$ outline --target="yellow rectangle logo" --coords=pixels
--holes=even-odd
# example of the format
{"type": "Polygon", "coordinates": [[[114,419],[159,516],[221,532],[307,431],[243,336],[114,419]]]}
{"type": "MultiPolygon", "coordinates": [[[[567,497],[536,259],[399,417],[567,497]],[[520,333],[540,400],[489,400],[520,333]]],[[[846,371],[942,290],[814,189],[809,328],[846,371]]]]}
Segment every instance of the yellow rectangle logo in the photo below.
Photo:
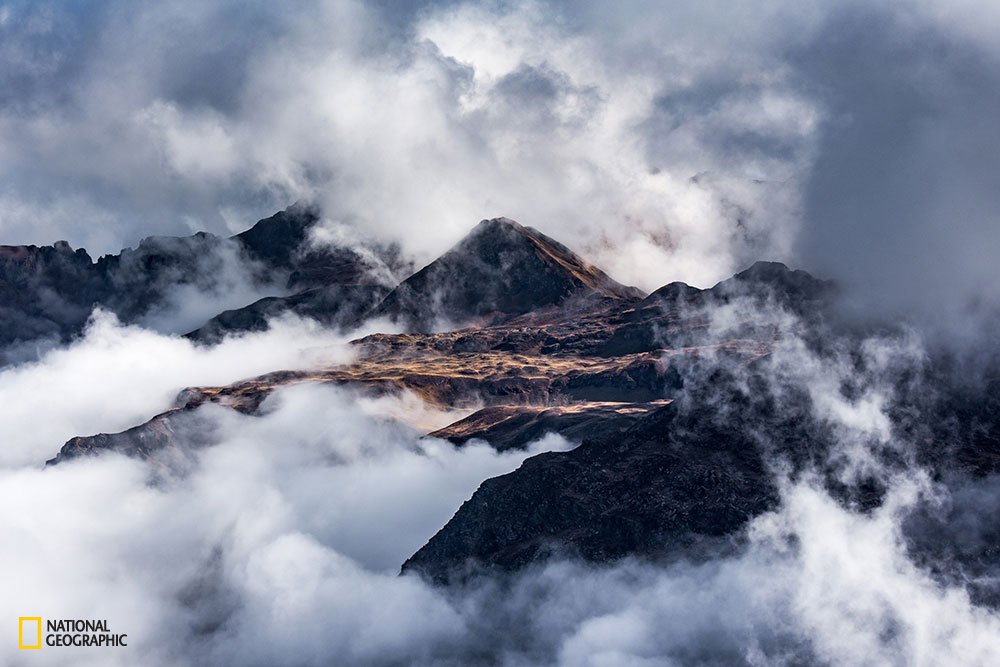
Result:
{"type": "Polygon", "coordinates": [[[40,649],[42,646],[42,621],[41,617],[18,617],[19,629],[18,633],[19,649],[40,649]]]}

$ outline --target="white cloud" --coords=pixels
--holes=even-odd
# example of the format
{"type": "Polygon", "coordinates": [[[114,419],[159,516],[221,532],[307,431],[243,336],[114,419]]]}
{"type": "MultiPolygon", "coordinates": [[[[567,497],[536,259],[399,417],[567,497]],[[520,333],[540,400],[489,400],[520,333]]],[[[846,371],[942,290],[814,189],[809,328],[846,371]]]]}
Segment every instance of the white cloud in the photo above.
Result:
{"type": "Polygon", "coordinates": [[[112,315],[97,311],[83,338],[67,347],[49,350],[37,361],[0,370],[0,418],[9,428],[0,453],[0,466],[38,464],[54,456],[63,442],[76,435],[117,432],[137,424],[170,406],[179,391],[188,386],[225,384],[271,371],[309,367],[350,359],[345,337],[322,329],[308,321],[286,320],[276,322],[269,332],[234,338],[212,348],[202,348],[181,337],[166,336],[136,327],[121,327],[112,315]]]}

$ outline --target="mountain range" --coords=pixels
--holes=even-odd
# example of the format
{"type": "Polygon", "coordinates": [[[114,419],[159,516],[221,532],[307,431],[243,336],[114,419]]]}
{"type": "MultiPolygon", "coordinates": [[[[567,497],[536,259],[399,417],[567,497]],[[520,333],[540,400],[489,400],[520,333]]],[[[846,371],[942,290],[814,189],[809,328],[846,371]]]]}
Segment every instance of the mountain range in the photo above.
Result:
{"type": "MultiPolygon", "coordinates": [[[[354,361],[305,371],[280,370],[225,386],[185,388],[165,411],[121,433],[74,436],[47,463],[60,466],[76,458],[114,451],[149,461],[162,475],[185,475],[213,435],[200,407],[211,403],[254,416],[274,391],[300,383],[330,384],[375,396],[409,391],[434,407],[464,410],[468,416],[428,434],[461,446],[478,439],[499,450],[522,449],[550,432],[579,444],[570,450],[533,455],[514,472],[485,481],[444,526],[400,566],[444,585],[489,573],[511,572],[560,554],[604,563],[625,558],[667,559],[737,549],[747,523],[780,503],[776,467],[791,475],[817,474],[838,500],[866,512],[884,502],[884,479],[874,473],[848,478],[831,458],[838,434],[816,409],[818,398],[799,386],[781,383],[774,360],[789,335],[774,314],[795,319],[798,340],[817,356],[836,348],[864,369],[861,338],[839,324],[833,307],[838,286],[776,262],[759,262],[707,290],[673,282],[649,294],[621,284],[554,239],[506,218],[484,220],[447,253],[393,285],[384,278],[410,269],[396,249],[372,243],[359,247],[315,244],[310,233],[321,218],[315,209],[296,205],[227,240],[204,233],[181,239],[147,238],[135,249],[96,260],[65,245],[0,247],[1,344],[78,335],[95,305],[111,310],[125,321],[135,321],[159,303],[172,285],[190,283],[208,290],[219,253],[230,253],[258,284],[281,285],[286,293],[223,312],[186,335],[198,344],[210,345],[229,335],[266,328],[270,319],[288,311],[348,331],[364,323],[388,323],[399,333],[376,333],[353,340],[354,361]]],[[[891,430],[914,448],[876,453],[882,470],[923,465],[939,480],[980,478],[1000,472],[1000,382],[991,381],[985,390],[963,388],[944,359],[892,380],[891,430]]],[[[988,543],[978,551],[953,555],[949,562],[964,569],[999,556],[988,543]]],[[[998,584],[982,580],[975,590],[985,599],[998,599],[998,584]]],[[[844,396],[864,389],[843,385],[844,396]]]]}

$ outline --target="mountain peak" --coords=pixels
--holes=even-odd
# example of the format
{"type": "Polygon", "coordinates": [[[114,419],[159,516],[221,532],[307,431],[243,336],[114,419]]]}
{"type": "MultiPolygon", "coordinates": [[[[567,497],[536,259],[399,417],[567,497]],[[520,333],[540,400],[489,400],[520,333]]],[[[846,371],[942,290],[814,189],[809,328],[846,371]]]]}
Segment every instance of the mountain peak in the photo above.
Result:
{"type": "Polygon", "coordinates": [[[513,219],[501,216],[496,218],[486,219],[481,220],[467,235],[466,239],[482,234],[498,233],[503,234],[517,234],[529,239],[540,233],[535,230],[520,223],[513,219]]]}
{"type": "Polygon", "coordinates": [[[379,308],[380,313],[402,319],[414,327],[422,329],[438,319],[459,322],[491,315],[517,315],[539,308],[563,304],[570,299],[590,297],[624,299],[642,298],[643,294],[637,289],[620,284],[558,242],[530,227],[524,226],[508,218],[500,217],[482,221],[461,241],[439,258],[406,280],[391,293],[379,308]]]}
{"type": "Polygon", "coordinates": [[[239,242],[252,258],[270,265],[285,268],[292,267],[295,255],[306,241],[310,231],[320,219],[319,209],[315,206],[297,202],[286,209],[259,221],[250,228],[232,237],[239,242]]]}
{"type": "Polygon", "coordinates": [[[521,230],[525,229],[525,227],[513,219],[501,216],[496,218],[481,220],[477,227],[478,228],[508,227],[521,230]]]}
{"type": "MultiPolygon", "coordinates": [[[[491,241],[506,249],[508,244],[517,243],[519,239],[532,248],[543,262],[569,273],[580,285],[604,296],[615,298],[640,298],[645,295],[636,288],[622,285],[559,242],[531,227],[524,226],[514,220],[504,217],[481,221],[477,227],[459,246],[469,242],[469,246],[474,245],[473,240],[477,235],[497,235],[491,241]]],[[[481,245],[474,250],[481,253],[484,249],[481,245]]]]}
{"type": "Polygon", "coordinates": [[[736,274],[733,278],[743,281],[768,282],[782,282],[792,275],[806,273],[799,270],[790,269],[787,265],[781,262],[760,260],[755,262],[748,268],[736,274]]]}

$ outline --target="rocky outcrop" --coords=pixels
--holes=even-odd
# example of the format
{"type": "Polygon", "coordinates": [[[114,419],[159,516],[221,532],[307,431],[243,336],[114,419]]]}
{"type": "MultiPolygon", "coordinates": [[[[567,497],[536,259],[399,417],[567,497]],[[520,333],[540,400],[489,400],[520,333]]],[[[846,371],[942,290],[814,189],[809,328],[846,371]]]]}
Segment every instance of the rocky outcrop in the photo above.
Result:
{"type": "Polygon", "coordinates": [[[53,465],[81,457],[98,455],[107,452],[114,452],[149,462],[160,475],[175,475],[188,471],[195,462],[197,450],[212,443],[215,435],[214,422],[195,411],[179,408],[175,408],[159,415],[143,424],[118,433],[71,438],[55,457],[47,461],[45,465],[53,465]]]}
{"type": "Polygon", "coordinates": [[[107,280],[100,275],[88,253],[84,249],[73,250],[66,242],[58,242],[52,246],[0,246],[0,346],[19,341],[30,341],[44,338],[65,339],[77,331],[89,317],[94,303],[107,294],[107,280]]]}
{"type": "MultiPolygon", "coordinates": [[[[393,289],[369,278],[371,256],[344,249],[317,254],[304,245],[313,214],[301,209],[263,221],[240,237],[248,262],[285,272],[296,294],[266,299],[220,315],[190,336],[210,343],[231,332],[263,329],[270,318],[289,312],[345,328],[372,315],[395,317],[409,332],[373,334],[353,341],[355,360],[333,367],[271,373],[224,386],[186,388],[172,408],[125,432],[71,438],[50,465],[111,451],[146,460],[164,475],[184,474],[214,439],[209,404],[255,416],[274,391],[300,383],[332,384],[371,394],[411,392],[433,406],[476,410],[467,417],[427,435],[461,445],[479,439],[499,450],[523,448],[549,433],[561,434],[579,447],[529,457],[517,471],[486,481],[402,568],[439,583],[460,582],[480,574],[513,571],[557,554],[602,562],[625,558],[692,558],[738,547],[747,522],[779,504],[778,478],[807,474],[856,511],[866,512],[882,503],[885,479],[869,472],[845,478],[835,455],[838,434],[801,383],[784,383],[767,364],[787,333],[774,317],[794,316],[798,341],[820,355],[832,345],[857,368],[852,378],[868,378],[860,338],[850,332],[833,335],[826,315],[835,286],[779,263],[760,262],[707,290],[672,282],[647,296],[620,285],[555,241],[506,219],[485,221],[452,250],[393,289]],[[465,325],[432,333],[447,321],[465,325]]],[[[1000,384],[968,380],[968,373],[946,361],[908,366],[889,378],[891,401],[884,406],[894,441],[908,445],[869,451],[882,472],[922,470],[972,502],[982,501],[981,481],[1000,473],[1000,384]]],[[[50,313],[86,313],[86,304],[104,289],[87,254],[60,244],[50,248],[1,248],[0,267],[15,309],[26,312],[50,313]],[[26,279],[61,288],[33,303],[10,288],[26,279]]],[[[965,551],[940,550],[955,527],[934,507],[908,522],[907,543],[939,573],[959,581],[996,560],[992,527],[982,528],[979,546],[965,551]]],[[[186,271],[186,257],[227,240],[198,235],[186,240],[150,240],[117,259],[98,262],[110,276],[128,266],[153,282],[118,283],[124,293],[155,299],[155,277],[186,271]]],[[[971,588],[980,599],[1000,599],[1000,588],[983,580],[971,588]]],[[[865,390],[847,381],[834,390],[849,398],[865,390]]],[[[1000,369],[976,369],[976,375],[1000,378],[1000,369]]]]}
{"type": "MultiPolygon", "coordinates": [[[[784,333],[768,314],[774,309],[798,316],[806,344],[824,339],[824,314],[833,286],[778,263],[759,263],[708,290],[673,282],[645,297],[616,283],[556,242],[508,220],[486,221],[449,253],[396,288],[371,310],[389,288],[364,280],[363,258],[314,259],[298,282],[333,281],[221,314],[192,336],[210,342],[230,332],[263,328],[270,318],[288,311],[334,326],[349,326],[373,313],[392,314],[414,327],[451,318],[476,324],[448,331],[370,335],[354,341],[354,362],[306,371],[279,371],[220,387],[193,387],[182,392],[174,407],[143,424],[119,433],[72,438],[50,464],[113,451],[148,461],[163,475],[184,474],[215,437],[203,407],[211,404],[255,416],[272,392],[299,383],[332,384],[374,394],[409,391],[435,407],[477,409],[471,415],[429,435],[462,445],[476,438],[500,450],[522,448],[551,432],[581,444],[575,449],[530,457],[516,472],[486,481],[443,528],[402,567],[438,582],[456,582],[481,573],[514,570],[556,554],[603,562],[625,557],[658,559],[735,547],[748,521],[778,504],[775,465],[786,474],[815,473],[835,496],[862,511],[879,505],[884,489],[877,476],[844,482],[831,458],[836,434],[816,415],[809,392],[798,386],[776,386],[765,365],[784,333]],[[711,320],[722,311],[728,320],[721,330],[711,320]]],[[[901,442],[916,443],[913,451],[881,451],[883,470],[918,464],[941,479],[978,479],[1000,472],[1000,392],[957,386],[955,369],[930,366],[918,382],[903,373],[887,413],[901,442]]],[[[302,251],[282,251],[304,241],[306,219],[283,216],[260,223],[246,239],[253,260],[290,271],[302,266],[302,251]]],[[[96,287],[86,281],[89,256],[60,245],[49,249],[5,249],[8,263],[18,261],[52,280],[73,280],[76,288],[63,298],[80,301],[96,287]]],[[[184,241],[153,241],[116,261],[161,276],[179,268],[197,245],[223,242],[206,236],[184,241]]],[[[964,573],[982,553],[954,555],[964,573]]],[[[919,530],[947,532],[929,515],[919,530]]],[[[142,282],[125,290],[142,293],[142,282]]]]}
{"type": "MultiPolygon", "coordinates": [[[[736,365],[748,364],[769,354],[776,334],[769,326],[748,326],[740,339],[710,340],[702,301],[719,297],[714,292],[675,284],[642,300],[557,243],[508,220],[482,222],[468,238],[434,264],[457,272],[473,252],[477,265],[488,265],[509,251],[517,258],[524,247],[547,258],[545,271],[554,271],[576,297],[552,304],[545,299],[530,312],[508,314],[498,323],[438,333],[375,334],[354,341],[358,360],[336,367],[299,372],[282,371],[220,387],[198,387],[183,391],[177,408],[192,412],[205,403],[214,403],[254,415],[265,398],[276,389],[303,382],[336,384],[376,394],[410,391],[432,405],[449,408],[488,405],[487,409],[434,435],[460,442],[476,436],[501,449],[520,447],[549,431],[577,440],[600,433],[615,433],[683,388],[682,370],[704,356],[723,358],[736,365]],[[674,292],[685,295],[684,305],[670,298],[674,292]]],[[[209,343],[232,331],[263,329],[270,318],[288,311],[338,327],[361,319],[380,292],[379,285],[335,285],[305,291],[291,297],[265,299],[247,307],[221,314],[190,336],[209,343]]],[[[163,429],[162,416],[150,421],[148,438],[140,426],[122,433],[78,438],[65,445],[54,463],[110,449],[145,458],[156,458],[158,449],[170,450],[173,431],[163,429]]],[[[294,244],[302,238],[284,216],[263,222],[253,229],[258,243],[271,224],[294,244]]],[[[518,286],[501,282],[483,289],[499,295],[518,286]]],[[[280,265],[292,255],[272,253],[270,260],[280,265]]],[[[463,289],[469,282],[462,280],[446,289],[463,289]]],[[[435,270],[435,280],[445,280],[446,270],[435,270]]]]}

